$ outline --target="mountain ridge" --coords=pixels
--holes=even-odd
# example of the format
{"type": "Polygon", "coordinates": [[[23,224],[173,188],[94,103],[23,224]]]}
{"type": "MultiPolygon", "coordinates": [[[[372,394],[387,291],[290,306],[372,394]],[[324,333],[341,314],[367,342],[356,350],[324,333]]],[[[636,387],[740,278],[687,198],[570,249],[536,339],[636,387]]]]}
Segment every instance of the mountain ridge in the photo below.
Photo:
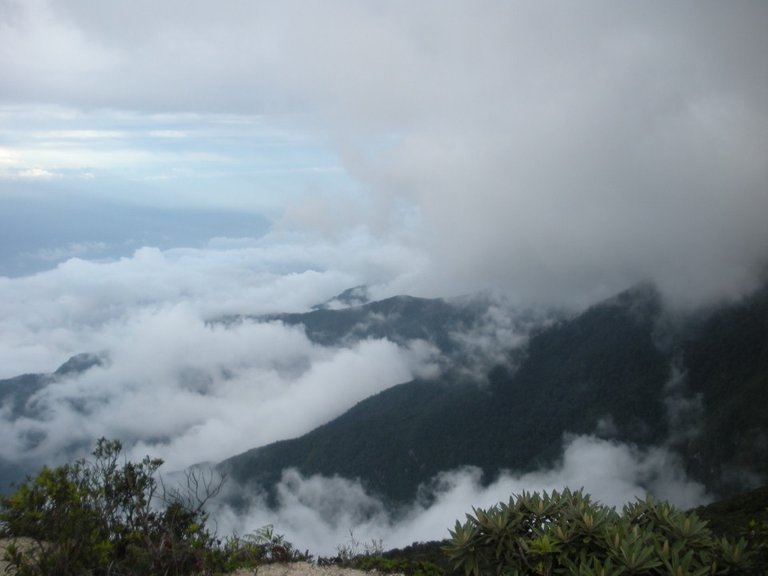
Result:
{"type": "MultiPolygon", "coordinates": [[[[302,313],[231,317],[220,321],[227,323],[243,320],[272,321],[303,327],[311,341],[329,346],[349,345],[364,338],[385,338],[404,346],[414,339],[426,340],[440,350],[443,366],[439,377],[401,383],[363,400],[344,413],[304,435],[253,448],[219,463],[217,467],[249,490],[273,489],[287,467],[306,475],[317,474],[359,478],[367,489],[391,503],[409,502],[441,472],[464,466],[480,467],[488,483],[505,470],[524,472],[550,467],[562,454],[563,434],[594,435],[642,447],[666,446],[683,460],[686,472],[720,497],[763,483],[768,473],[768,422],[763,409],[768,383],[768,285],[739,301],[671,321],[656,288],[644,283],[570,316],[557,312],[499,310],[483,299],[449,300],[399,296],[338,309],[318,308],[302,313]],[[491,315],[494,334],[505,346],[478,360],[481,348],[466,347],[488,324],[491,315]]],[[[76,354],[51,374],[28,374],[0,381],[0,401],[11,415],[34,417],[34,405],[28,402],[35,392],[60,378],[71,378],[108,360],[104,354],[76,354]]],[[[24,463],[0,460],[2,481],[19,479],[24,463]]]]}
{"type": "Polygon", "coordinates": [[[610,422],[608,437],[640,446],[667,445],[683,458],[687,472],[718,495],[727,495],[762,482],[768,469],[754,459],[747,468],[749,455],[762,454],[763,439],[768,433],[768,422],[761,412],[751,416],[753,441],[743,439],[737,422],[722,418],[716,384],[736,378],[735,367],[753,376],[747,398],[737,397],[744,385],[733,383],[729,415],[756,409],[765,390],[765,360],[768,356],[768,291],[762,291],[710,315],[698,325],[686,325],[671,337],[663,334],[665,319],[660,295],[651,285],[641,285],[591,307],[574,318],[560,320],[532,335],[524,349],[510,350],[509,361],[489,369],[487,386],[477,386],[453,374],[438,381],[416,380],[396,386],[364,400],[338,418],[302,436],[253,449],[222,462],[218,467],[245,486],[273,486],[285,468],[294,468],[304,475],[323,474],[359,478],[366,488],[392,502],[408,502],[440,472],[462,466],[478,466],[489,480],[505,469],[526,471],[553,464],[561,452],[563,434],[599,434],[601,423],[610,422]],[[717,357],[708,347],[717,346],[713,330],[721,331],[729,326],[738,342],[746,337],[743,330],[749,327],[751,346],[742,351],[742,362],[731,362],[717,381],[702,376],[708,372],[703,358],[717,357]],[[670,409],[672,401],[694,407],[701,403],[699,430],[691,430],[675,443],[670,438],[680,413],[670,409]],[[741,446],[741,452],[729,452],[704,446],[741,446]],[[741,466],[739,473],[728,475],[729,466],[741,466]],[[386,478],[377,477],[386,469],[386,478]]]}

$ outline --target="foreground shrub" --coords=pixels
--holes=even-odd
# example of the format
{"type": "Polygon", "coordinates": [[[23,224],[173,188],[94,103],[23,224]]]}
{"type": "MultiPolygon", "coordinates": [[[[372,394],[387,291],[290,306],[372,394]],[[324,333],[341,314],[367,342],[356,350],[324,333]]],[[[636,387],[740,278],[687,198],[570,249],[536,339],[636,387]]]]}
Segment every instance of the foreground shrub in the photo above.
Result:
{"type": "Polygon", "coordinates": [[[768,522],[764,520],[756,520],[754,519],[749,522],[746,532],[746,538],[750,546],[754,548],[755,552],[754,567],[756,573],[763,574],[768,574],[768,522]]]}
{"type": "Polygon", "coordinates": [[[303,561],[308,563],[312,558],[308,551],[302,553],[297,549],[281,535],[274,532],[273,527],[268,525],[251,534],[240,536],[235,535],[227,537],[224,541],[216,541],[217,545],[209,550],[206,559],[206,568],[211,571],[228,573],[243,568],[254,568],[262,564],[296,562],[303,561]]]}
{"type": "Polygon", "coordinates": [[[744,540],[734,543],[724,538],[716,539],[703,521],[694,514],[686,514],[663,502],[656,502],[651,498],[625,506],[621,514],[611,508],[591,501],[587,494],[566,490],[549,494],[524,493],[487,510],[475,509],[464,524],[457,521],[445,550],[454,563],[468,575],[492,574],[519,575],[529,574],[548,575],[563,574],[585,576],[652,575],[683,575],[752,574],[744,540]]]}
{"type": "Polygon", "coordinates": [[[758,574],[768,574],[768,486],[759,488],[732,496],[724,500],[699,507],[695,511],[700,517],[706,520],[713,533],[735,540],[743,537],[747,542],[753,556],[753,573],[758,574]]]}
{"type": "Polygon", "coordinates": [[[0,529],[4,537],[29,537],[34,544],[23,552],[11,544],[5,556],[20,576],[89,574],[96,575],[151,574],[186,575],[200,572],[215,543],[205,526],[207,516],[203,509],[206,501],[220,491],[221,481],[199,472],[188,474],[186,488],[168,490],[157,480],[156,473],[163,461],[147,457],[138,463],[121,461],[121,442],[102,439],[97,442],[92,460],[84,460],[55,468],[46,468],[20,485],[14,494],[0,499],[0,529]]]}
{"type": "Polygon", "coordinates": [[[337,555],[333,557],[319,557],[316,563],[320,566],[335,566],[363,571],[369,573],[374,572],[387,574],[394,573],[406,576],[444,576],[444,569],[428,559],[414,557],[410,550],[392,550],[384,552],[382,541],[373,539],[369,542],[360,542],[350,531],[350,537],[347,543],[337,546],[337,555]]]}

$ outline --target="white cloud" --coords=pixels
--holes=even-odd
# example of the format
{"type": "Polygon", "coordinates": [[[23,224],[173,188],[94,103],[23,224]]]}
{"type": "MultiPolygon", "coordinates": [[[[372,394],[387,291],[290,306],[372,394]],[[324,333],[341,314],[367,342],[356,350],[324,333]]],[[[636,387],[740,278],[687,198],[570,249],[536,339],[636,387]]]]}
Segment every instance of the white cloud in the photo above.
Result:
{"type": "MultiPolygon", "coordinates": [[[[184,303],[202,320],[228,315],[269,313],[304,310],[366,280],[372,281],[379,295],[392,295],[387,282],[412,275],[422,263],[422,256],[404,246],[384,245],[365,233],[355,233],[339,239],[338,243],[316,242],[309,247],[303,239],[273,234],[259,240],[215,240],[206,249],[175,249],[163,251],[148,247],[137,250],[132,257],[108,262],[96,262],[73,258],[46,272],[19,278],[0,278],[0,377],[10,377],[24,372],[51,371],[73,354],[103,349],[100,340],[112,323],[184,303]]],[[[99,246],[84,245],[61,248],[95,248],[99,246]]]]}
{"type": "Polygon", "coordinates": [[[108,245],[103,242],[79,242],[77,243],[70,243],[65,246],[61,247],[39,250],[35,256],[43,260],[57,262],[76,257],[81,258],[91,256],[97,256],[108,249],[108,245]]]}
{"type": "Polygon", "coordinates": [[[56,173],[40,168],[30,168],[18,172],[18,177],[22,179],[50,179],[55,178],[58,176],[56,173]]]}
{"type": "MultiPolygon", "coordinates": [[[[767,5],[761,3],[647,2],[641,4],[474,1],[360,3],[353,0],[215,3],[209,0],[113,3],[6,0],[0,13],[0,53],[3,192],[72,176],[89,191],[88,174],[99,174],[99,194],[129,202],[270,209],[278,224],[265,241],[218,239],[202,250],[142,248],[129,258],[100,264],[74,258],[45,273],[18,279],[0,278],[0,370],[3,376],[52,370],[74,353],[109,349],[113,363],[50,388],[36,399],[50,408],[48,422],[3,422],[5,439],[22,432],[61,431],[41,448],[55,450],[56,442],[109,430],[130,435],[177,463],[217,455],[265,440],[259,417],[282,434],[299,433],[297,420],[274,417],[311,398],[309,426],[342,407],[316,389],[336,380],[364,395],[430,366],[429,351],[377,340],[334,351],[313,346],[298,332],[278,325],[245,323],[225,330],[204,324],[219,315],[303,310],[353,285],[370,284],[374,299],[397,292],[443,296],[499,287],[520,301],[586,304],[642,280],[655,280],[675,303],[688,305],[740,294],[756,284],[768,257],[768,163],[767,5]],[[368,367],[378,367],[382,380],[362,378],[368,367]],[[340,165],[346,178],[320,181],[340,165]],[[119,176],[123,189],[102,175],[119,176]],[[84,425],[78,405],[91,415],[84,425]]],[[[561,468],[480,488],[471,475],[446,476],[445,504],[481,496],[493,497],[524,482],[552,486],[565,472],[617,499],[657,476],[664,480],[664,451],[639,453],[629,448],[582,438],[568,445],[561,468]],[[605,486],[573,462],[571,450],[614,474],[605,486]]],[[[437,527],[447,506],[418,516],[437,527]]],[[[497,333],[473,334],[479,344],[506,334],[501,323],[497,333]]],[[[10,440],[2,450],[20,449],[10,440]]]]}
{"type": "Polygon", "coordinates": [[[18,154],[17,152],[11,149],[4,148],[0,148],[0,165],[14,165],[19,163],[18,154]]]}
{"type": "Polygon", "coordinates": [[[301,434],[335,417],[355,403],[387,387],[408,380],[431,360],[429,351],[417,346],[407,350],[385,340],[363,341],[348,348],[328,349],[311,344],[300,328],[286,327],[279,323],[242,322],[233,326],[207,325],[189,306],[150,308],[107,322],[91,336],[109,356],[109,362],[82,375],[62,379],[42,389],[29,400],[29,405],[45,412],[44,419],[3,420],[4,458],[36,457],[49,462],[69,446],[102,436],[122,438],[139,458],[148,452],[166,459],[170,471],[203,460],[216,461],[255,446],[301,434]],[[29,449],[24,440],[33,429],[46,435],[37,448],[29,449]]]}
{"type": "MultiPolygon", "coordinates": [[[[31,372],[51,372],[72,355],[83,352],[107,353],[108,362],[79,376],[61,379],[37,392],[28,402],[45,416],[14,418],[6,412],[0,422],[5,440],[1,456],[13,459],[24,457],[44,461],[67,456],[66,447],[102,436],[122,438],[139,458],[147,451],[164,458],[172,470],[203,460],[219,460],[258,445],[302,434],[340,414],[357,402],[388,387],[436,371],[435,351],[426,343],[415,341],[403,347],[386,340],[364,340],[331,349],[312,344],[300,328],[244,319],[224,324],[211,321],[230,315],[306,310],[367,277],[389,277],[399,266],[407,270],[408,262],[391,262],[386,250],[365,236],[351,236],[341,245],[317,244],[311,249],[274,239],[230,241],[222,238],[205,249],[138,249],[132,257],[109,262],[95,262],[73,258],[46,272],[22,278],[0,278],[0,378],[31,372]],[[28,442],[31,436],[41,440],[35,447],[28,442]]],[[[62,249],[71,253],[98,250],[100,245],[72,245],[62,249]]]]}
{"type": "MultiPolygon", "coordinates": [[[[688,305],[750,290],[765,265],[768,234],[760,216],[768,211],[766,155],[768,151],[768,75],[762,62],[768,49],[766,5],[750,3],[734,8],[715,2],[618,4],[595,0],[578,4],[522,2],[392,2],[382,6],[339,0],[328,2],[231,2],[224,6],[205,1],[164,3],[162,10],[143,2],[96,8],[89,2],[10,1],[2,19],[0,70],[7,81],[5,103],[30,101],[67,104],[81,110],[105,108],[147,112],[157,118],[184,112],[186,124],[154,130],[185,133],[213,116],[251,127],[276,114],[295,117],[305,130],[331,144],[365,201],[350,210],[347,195],[316,191],[305,179],[306,194],[277,194],[282,184],[263,183],[249,198],[267,194],[285,199],[271,204],[297,225],[332,235],[351,226],[365,226],[383,238],[400,233],[404,214],[416,225],[419,248],[431,256],[430,269],[416,279],[421,291],[444,294],[501,286],[528,300],[590,302],[641,280],[656,280],[675,302],[688,305]]],[[[115,165],[134,169],[157,162],[191,163],[196,157],[78,150],[74,157],[34,161],[42,169],[115,165]]],[[[223,200],[228,196],[209,186],[204,195],[223,200]]],[[[312,161],[298,167],[335,165],[312,161]]]]}
{"type": "Polygon", "coordinates": [[[177,139],[186,138],[189,136],[186,132],[179,130],[153,130],[149,132],[150,136],[154,138],[166,138],[177,139]]]}
{"type": "Polygon", "coordinates": [[[124,138],[128,135],[126,132],[111,130],[84,130],[51,130],[32,133],[33,138],[56,140],[60,139],[69,140],[86,140],[115,139],[124,138]]]}
{"type": "Polygon", "coordinates": [[[702,485],[688,480],[678,459],[663,448],[653,448],[646,450],[589,436],[565,438],[562,460],[551,469],[521,474],[506,472],[490,484],[483,482],[479,469],[469,468],[445,472],[439,476],[434,501],[428,505],[416,504],[395,518],[356,481],[335,477],[303,477],[294,470],[286,470],[278,487],[278,508],[272,512],[257,497],[247,515],[236,516],[227,508],[218,510],[215,515],[223,529],[246,533],[272,523],[276,532],[285,534],[292,543],[315,554],[334,556],[337,546],[349,542],[350,531],[359,542],[383,541],[385,548],[401,547],[417,542],[447,538],[449,529],[475,507],[487,508],[523,491],[582,489],[604,504],[620,508],[625,504],[650,493],[683,509],[708,502],[709,498],[702,485]]]}
{"type": "MultiPolygon", "coordinates": [[[[53,171],[38,167],[31,167],[27,168],[19,168],[11,170],[4,168],[0,168],[0,179],[11,180],[34,181],[44,181],[53,180],[61,177],[61,174],[53,171]]],[[[10,160],[8,164],[12,163],[10,160]]]]}

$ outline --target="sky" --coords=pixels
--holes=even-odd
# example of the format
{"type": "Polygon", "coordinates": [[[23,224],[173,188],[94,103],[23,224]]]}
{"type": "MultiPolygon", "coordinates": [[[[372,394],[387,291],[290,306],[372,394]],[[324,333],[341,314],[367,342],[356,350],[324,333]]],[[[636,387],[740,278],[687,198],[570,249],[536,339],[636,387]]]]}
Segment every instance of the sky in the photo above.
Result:
{"type": "Polygon", "coordinates": [[[42,216],[3,242],[3,274],[18,276],[54,265],[53,253],[93,258],[129,255],[144,243],[165,247],[198,246],[212,236],[259,237],[267,230],[291,230],[330,240],[360,229],[375,239],[427,255],[423,272],[396,287],[436,295],[502,287],[525,300],[591,302],[639,281],[654,280],[677,302],[688,304],[737,295],[752,287],[764,269],[768,234],[765,228],[768,76],[765,63],[767,7],[761,2],[658,2],[617,6],[611,2],[420,2],[287,1],[282,3],[235,1],[219,6],[207,0],[94,4],[88,1],[2,0],[0,15],[0,194],[6,220],[34,207],[42,216]],[[183,227],[184,216],[173,211],[234,211],[233,226],[210,222],[169,240],[153,229],[142,238],[135,222],[124,222],[112,207],[167,211],[157,217],[183,227]],[[99,239],[93,216],[113,227],[111,239],[99,239]],[[71,207],[56,226],[59,202],[71,207]],[[254,215],[254,224],[243,223],[243,215],[254,215]]]}
{"type": "MultiPolygon", "coordinates": [[[[222,315],[306,310],[352,286],[367,284],[373,298],[405,293],[433,297],[495,291],[517,304],[582,307],[640,282],[655,282],[671,306],[687,309],[741,296],[764,281],[768,254],[768,64],[768,4],[761,1],[552,2],[483,0],[378,1],[142,0],[122,3],[79,0],[0,0],[0,379],[28,372],[50,372],[79,352],[108,352],[112,363],[48,390],[35,400],[48,409],[46,423],[3,421],[3,457],[21,458],[28,438],[47,434],[37,456],[53,457],[64,443],[113,432],[134,439],[136,451],[153,450],[175,467],[225,457],[254,445],[302,433],[379,390],[434,369],[434,351],[416,341],[405,347],[380,339],[338,348],[317,347],[302,332],[278,324],[250,323],[224,330],[207,322],[222,315]],[[74,408],[78,402],[88,405],[88,419],[74,408]]],[[[588,439],[564,443],[563,470],[568,469],[568,448],[595,449],[609,461],[629,457],[639,478],[656,458],[588,439]]],[[[480,490],[469,475],[453,484],[480,490]]]]}

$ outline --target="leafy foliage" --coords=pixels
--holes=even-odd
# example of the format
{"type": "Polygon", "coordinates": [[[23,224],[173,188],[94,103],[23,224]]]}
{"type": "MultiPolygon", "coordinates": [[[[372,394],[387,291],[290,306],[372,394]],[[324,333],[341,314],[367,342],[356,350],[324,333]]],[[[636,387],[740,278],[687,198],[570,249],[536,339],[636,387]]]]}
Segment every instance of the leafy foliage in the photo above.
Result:
{"type": "Polygon", "coordinates": [[[337,556],[332,558],[322,557],[318,559],[318,565],[327,567],[331,565],[371,572],[404,574],[406,576],[443,576],[444,570],[437,564],[428,559],[414,557],[409,551],[402,551],[396,550],[384,552],[382,540],[372,540],[368,542],[362,542],[356,539],[351,532],[349,542],[337,546],[337,556]]]}
{"type": "Polygon", "coordinates": [[[697,515],[707,521],[714,534],[732,539],[744,538],[754,553],[754,566],[756,574],[768,574],[768,485],[761,488],[749,491],[696,509],[697,515]]]}
{"type": "Polygon", "coordinates": [[[16,492],[4,498],[0,505],[0,518],[5,535],[31,537],[37,545],[25,553],[10,549],[9,559],[20,575],[45,574],[126,574],[140,572],[164,574],[190,574],[202,567],[206,549],[211,546],[212,537],[204,526],[207,517],[203,509],[204,501],[218,491],[218,486],[208,482],[205,495],[192,506],[176,491],[161,491],[155,475],[163,461],[146,457],[140,462],[120,462],[121,442],[102,439],[97,442],[92,461],[85,460],[51,469],[45,468],[20,486],[16,492]]]}
{"type": "Polygon", "coordinates": [[[286,561],[306,558],[269,527],[243,538],[232,537],[220,542],[206,527],[207,514],[204,510],[205,503],[220,491],[222,480],[198,470],[188,473],[184,488],[167,488],[156,475],[163,461],[147,457],[137,463],[121,460],[121,442],[102,439],[97,442],[92,458],[54,468],[44,468],[34,477],[21,484],[15,492],[0,501],[0,526],[3,537],[31,537],[34,546],[23,551],[12,545],[6,549],[6,558],[19,576],[38,576],[158,574],[175,576],[216,572],[273,561],[286,561]]]}
{"type": "Polygon", "coordinates": [[[228,573],[241,568],[252,568],[262,564],[273,563],[281,563],[312,560],[308,551],[300,552],[280,534],[275,533],[272,526],[268,525],[253,533],[242,536],[234,535],[226,538],[223,542],[208,551],[207,565],[219,571],[228,573]]]}
{"type": "Polygon", "coordinates": [[[453,569],[453,565],[449,560],[444,551],[444,547],[448,544],[448,539],[437,541],[415,542],[403,548],[397,548],[388,550],[382,553],[384,558],[407,561],[413,566],[430,566],[435,573],[459,576],[459,573],[453,569]]]}
{"type": "Polygon", "coordinates": [[[584,576],[653,575],[687,575],[750,574],[750,559],[744,539],[734,543],[724,538],[717,539],[702,520],[692,513],[686,514],[663,502],[656,502],[651,498],[625,506],[621,514],[610,508],[593,502],[581,492],[565,491],[561,493],[526,493],[486,510],[475,509],[464,524],[457,521],[445,550],[458,568],[463,568],[466,575],[495,574],[515,575],[530,574],[548,575],[563,574],[584,576]]]}

